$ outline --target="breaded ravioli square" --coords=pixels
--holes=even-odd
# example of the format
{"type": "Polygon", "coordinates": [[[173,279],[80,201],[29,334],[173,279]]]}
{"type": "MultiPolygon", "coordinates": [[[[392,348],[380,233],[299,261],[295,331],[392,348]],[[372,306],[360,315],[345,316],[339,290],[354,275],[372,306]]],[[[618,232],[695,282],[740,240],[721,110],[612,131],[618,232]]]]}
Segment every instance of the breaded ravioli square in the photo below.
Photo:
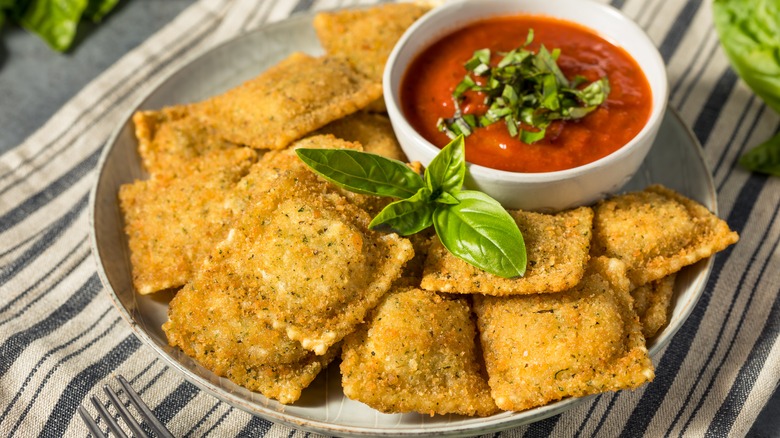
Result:
{"type": "Polygon", "coordinates": [[[632,307],[624,264],[618,260],[601,257],[592,260],[582,281],[572,289],[560,293],[499,297],[474,295],[474,304],[492,395],[499,409],[519,411],[539,406],[571,396],[576,397],[603,392],[637,387],[653,379],[654,369],[648,354],[637,316],[632,307]]]}
{"type": "Polygon", "coordinates": [[[401,274],[403,266],[413,255],[412,243],[394,234],[382,234],[368,229],[371,218],[367,213],[347,200],[329,183],[320,179],[306,168],[295,168],[281,173],[274,179],[270,189],[253,197],[253,202],[246,203],[225,242],[231,249],[232,257],[226,264],[230,274],[242,279],[242,286],[251,290],[259,297],[256,304],[258,314],[268,314],[274,328],[284,330],[289,338],[301,342],[304,348],[323,354],[356,327],[401,274]]]}
{"type": "Polygon", "coordinates": [[[382,82],[382,76],[387,59],[394,46],[406,29],[431,8],[426,6],[409,3],[396,3],[360,9],[351,9],[318,13],[313,20],[313,25],[321,44],[328,54],[346,57],[354,68],[367,77],[378,82],[382,82]]]}
{"type": "MultiPolygon", "coordinates": [[[[270,151],[264,154],[258,162],[254,164],[247,175],[240,180],[228,201],[230,209],[238,214],[245,208],[247,203],[254,202],[263,196],[277,178],[290,172],[299,172],[310,173],[308,167],[297,157],[295,150],[299,148],[338,149],[352,149],[361,150],[362,146],[358,143],[340,139],[328,134],[320,134],[306,137],[296,141],[286,149],[270,151]]],[[[323,184],[319,187],[324,191],[337,192],[346,197],[349,201],[373,215],[379,212],[391,200],[387,198],[350,192],[331,184],[323,184]]]]}
{"type": "Polygon", "coordinates": [[[177,178],[153,178],[121,186],[119,192],[120,207],[124,216],[125,230],[128,240],[134,287],[141,294],[148,294],[165,289],[183,286],[192,276],[195,268],[214,245],[224,238],[227,233],[232,214],[225,204],[226,196],[256,159],[256,152],[248,147],[223,150],[216,150],[191,160],[179,166],[177,178]]]}
{"type": "Polygon", "coordinates": [[[432,243],[426,260],[421,288],[435,291],[457,293],[475,293],[498,296],[555,292],[567,289],[577,284],[582,277],[589,257],[593,211],[588,207],[581,207],[552,215],[517,210],[509,212],[516,222],[523,236],[528,260],[527,268],[524,276],[510,279],[500,277],[481,270],[450,254],[436,237],[432,243]]]}
{"type": "Polygon", "coordinates": [[[332,122],[316,132],[322,134],[331,134],[337,137],[348,141],[357,142],[361,144],[365,152],[373,153],[404,162],[408,160],[396,138],[388,116],[361,111],[332,122]]]}
{"type": "Polygon", "coordinates": [[[631,294],[634,299],[634,308],[639,316],[644,338],[649,339],[655,336],[661,328],[667,324],[669,317],[674,290],[675,279],[677,274],[673,273],[661,279],[653,281],[632,290],[631,294]]]}
{"type": "Polygon", "coordinates": [[[323,356],[318,356],[302,347],[298,342],[290,340],[283,331],[273,328],[267,315],[258,314],[256,303],[259,299],[255,290],[247,288],[231,266],[234,247],[229,241],[224,241],[215,247],[199,268],[193,279],[178,292],[170,303],[168,313],[168,320],[162,327],[171,346],[178,347],[186,354],[214,373],[247,388],[284,403],[292,403],[300,397],[302,391],[337,354],[337,348],[323,356]]]}
{"type": "Polygon", "coordinates": [[[138,141],[138,151],[146,170],[157,177],[175,177],[182,172],[182,165],[187,161],[202,155],[210,151],[237,147],[238,146],[225,140],[215,132],[214,128],[193,115],[193,109],[191,105],[178,105],[156,110],[137,111],[133,116],[136,137],[138,141]]]}
{"type": "Polygon", "coordinates": [[[334,57],[314,57],[301,53],[294,53],[256,77],[222,94],[196,104],[198,114],[211,124],[224,139],[236,143],[261,149],[281,149],[297,139],[335,120],[355,112],[381,96],[381,85],[362,76],[353,70],[345,59],[334,57]]]}
{"type": "Polygon", "coordinates": [[[387,294],[364,325],[345,339],[342,354],[341,372],[343,389],[346,396],[386,413],[418,412],[424,414],[451,414],[487,416],[496,412],[497,408],[491,397],[480,351],[477,346],[476,330],[468,300],[464,297],[448,297],[415,288],[401,288],[387,294]]]}
{"type": "MultiPolygon", "coordinates": [[[[297,141],[289,148],[278,150],[268,151],[250,168],[248,173],[239,181],[231,192],[226,202],[226,206],[237,216],[243,215],[249,206],[260,201],[272,187],[278,178],[289,175],[293,172],[308,174],[306,166],[296,155],[295,148],[299,147],[312,148],[359,148],[359,146],[336,138],[332,136],[312,136],[297,141]]],[[[323,186],[323,191],[330,188],[323,186]]]]}
{"type": "Polygon", "coordinates": [[[661,185],[653,185],[640,192],[627,193],[599,202],[595,208],[593,254],[621,259],[628,267],[628,275],[634,288],[666,276],[724,249],[738,240],[737,233],[730,230],[728,224],[709,211],[704,206],[661,185]]]}

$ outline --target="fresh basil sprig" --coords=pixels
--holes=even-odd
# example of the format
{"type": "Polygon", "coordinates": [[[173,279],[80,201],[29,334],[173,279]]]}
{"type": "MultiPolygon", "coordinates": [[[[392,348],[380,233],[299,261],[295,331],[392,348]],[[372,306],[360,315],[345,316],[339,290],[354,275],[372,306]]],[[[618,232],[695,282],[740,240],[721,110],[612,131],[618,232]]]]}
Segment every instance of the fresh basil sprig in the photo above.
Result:
{"type": "Polygon", "coordinates": [[[453,117],[440,119],[437,124],[438,129],[453,138],[459,135],[469,136],[476,128],[484,127],[503,120],[510,134],[529,144],[544,139],[547,127],[555,120],[567,120],[580,119],[594,110],[605,101],[610,91],[609,78],[603,77],[583,87],[587,80],[580,75],[571,80],[567,79],[556,63],[561,51],[555,48],[551,53],[543,46],[535,53],[525,48],[533,41],[533,30],[531,29],[523,46],[505,53],[495,67],[490,65],[491,52],[488,48],[475,51],[472,58],[465,63],[467,74],[452,93],[455,110],[453,117]],[[463,114],[460,104],[469,90],[483,93],[488,110],[483,114],[463,114]]]}
{"type": "Polygon", "coordinates": [[[387,227],[405,236],[419,232],[433,225],[443,245],[455,256],[487,272],[506,278],[524,276],[527,260],[523,237],[514,220],[498,202],[482,192],[462,189],[466,174],[465,155],[463,136],[458,136],[438,153],[421,176],[399,161],[368,153],[342,149],[317,149],[299,148],[295,152],[311,169],[328,180],[348,190],[360,193],[401,198],[386,206],[370,223],[370,228],[387,227]]]}

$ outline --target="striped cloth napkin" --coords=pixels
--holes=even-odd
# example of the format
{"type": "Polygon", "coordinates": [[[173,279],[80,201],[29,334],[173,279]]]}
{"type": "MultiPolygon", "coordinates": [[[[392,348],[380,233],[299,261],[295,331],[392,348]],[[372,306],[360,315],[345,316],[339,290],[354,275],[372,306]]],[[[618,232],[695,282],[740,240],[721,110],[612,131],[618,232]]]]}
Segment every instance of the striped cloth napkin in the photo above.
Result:
{"type": "MultiPolygon", "coordinates": [[[[298,436],[304,433],[251,415],[222,402],[187,382],[137,339],[116,310],[100,282],[88,238],[88,193],[95,181],[97,160],[107,139],[131,107],[159,81],[211,46],[241,33],[301,11],[353,5],[350,1],[319,1],[199,0],[154,36],[129,53],[82,90],[29,139],[0,158],[0,436],[86,436],[86,429],[76,414],[77,407],[117,374],[124,374],[176,436],[298,436]]],[[[657,44],[669,68],[671,103],[700,140],[719,195],[720,214],[742,237],[738,244],[717,255],[704,295],[681,330],[655,359],[657,374],[655,381],[638,390],[599,395],[562,414],[505,432],[499,436],[631,436],[648,435],[718,436],[746,434],[780,380],[780,250],[780,180],[746,172],[736,165],[737,158],[748,148],[770,137],[778,128],[780,119],[749,91],[730,68],[714,31],[709,0],[615,0],[611,2],[640,24],[657,44]]]]}

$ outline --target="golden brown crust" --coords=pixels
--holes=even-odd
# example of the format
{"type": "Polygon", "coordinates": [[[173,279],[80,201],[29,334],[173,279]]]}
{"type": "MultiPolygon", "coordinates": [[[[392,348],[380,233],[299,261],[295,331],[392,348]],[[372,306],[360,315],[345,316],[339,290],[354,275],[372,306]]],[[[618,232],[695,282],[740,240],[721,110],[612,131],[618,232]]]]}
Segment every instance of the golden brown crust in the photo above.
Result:
{"type": "MultiPolygon", "coordinates": [[[[413,255],[412,243],[393,234],[383,234],[367,229],[371,219],[366,212],[344,198],[333,185],[319,178],[301,163],[291,150],[268,153],[234,191],[235,198],[228,204],[236,219],[226,238],[217,249],[219,257],[230,254],[219,270],[210,269],[211,283],[217,284],[238,277],[242,282],[231,287],[247,288],[257,295],[255,306],[257,313],[266,315],[273,327],[284,331],[289,338],[300,342],[305,348],[321,354],[355,328],[401,274],[403,266],[413,255]]],[[[319,136],[302,140],[295,145],[330,147],[349,147],[348,143],[330,136],[319,136]]]]}
{"type": "Polygon", "coordinates": [[[637,387],[653,379],[654,373],[636,313],[632,310],[624,264],[617,260],[600,257],[591,261],[586,275],[576,287],[561,293],[498,297],[474,295],[475,309],[493,397],[500,409],[519,411],[542,405],[564,398],[637,387]]]}
{"type": "Polygon", "coordinates": [[[257,77],[223,94],[196,104],[197,112],[206,122],[214,126],[219,135],[231,142],[261,149],[281,149],[297,139],[335,120],[357,111],[381,96],[381,84],[364,78],[354,71],[344,59],[333,57],[316,58],[302,53],[294,53],[257,77]]]}
{"type": "Polygon", "coordinates": [[[620,259],[627,264],[632,287],[637,287],[666,276],[724,249],[738,240],[738,234],[730,230],[727,224],[700,204],[660,185],[653,185],[640,192],[627,193],[600,202],[595,208],[593,253],[620,259]]]}
{"type": "Polygon", "coordinates": [[[654,337],[658,332],[662,328],[668,323],[675,283],[676,272],[661,279],[653,281],[632,290],[631,294],[634,299],[634,307],[640,319],[642,326],[643,335],[648,339],[654,337]]]}
{"type": "Polygon", "coordinates": [[[465,297],[445,298],[435,293],[413,288],[405,288],[389,293],[376,308],[368,322],[345,339],[341,362],[342,383],[345,395],[386,413],[415,412],[432,415],[438,414],[481,415],[490,415],[498,411],[491,397],[479,351],[476,344],[476,331],[468,301],[465,297]]]}
{"type": "Polygon", "coordinates": [[[361,111],[332,122],[320,129],[317,133],[331,134],[344,140],[361,143],[364,151],[381,155],[386,157],[404,162],[408,161],[395,136],[389,117],[377,114],[372,114],[361,111]]]}
{"type": "Polygon", "coordinates": [[[323,12],[316,15],[312,23],[322,45],[328,54],[346,57],[354,68],[367,77],[377,82],[381,82],[384,68],[389,54],[406,29],[431,8],[426,6],[409,3],[396,3],[361,9],[349,9],[332,12],[323,12]]]}
{"type": "Polygon", "coordinates": [[[123,214],[130,252],[134,287],[140,294],[147,294],[169,288],[182,286],[191,278],[195,268],[216,243],[225,237],[232,217],[230,210],[225,207],[225,200],[229,191],[247,171],[256,158],[255,152],[247,147],[223,150],[215,150],[179,166],[177,178],[153,178],[121,186],[119,193],[120,206],[123,214]]]}
{"type": "Polygon", "coordinates": [[[145,169],[156,177],[175,177],[180,176],[187,161],[203,155],[211,151],[238,147],[236,145],[225,140],[217,134],[214,128],[193,115],[193,107],[189,105],[178,105],[156,110],[138,111],[133,115],[136,137],[138,141],[138,151],[145,169]]]}
{"type": "Polygon", "coordinates": [[[520,211],[510,211],[524,237],[528,262],[527,270],[523,277],[508,279],[489,274],[457,258],[448,252],[437,238],[433,239],[425,265],[422,288],[435,291],[455,293],[477,293],[498,296],[554,292],[567,289],[577,284],[582,277],[588,260],[593,212],[586,206],[553,215],[520,211]]]}

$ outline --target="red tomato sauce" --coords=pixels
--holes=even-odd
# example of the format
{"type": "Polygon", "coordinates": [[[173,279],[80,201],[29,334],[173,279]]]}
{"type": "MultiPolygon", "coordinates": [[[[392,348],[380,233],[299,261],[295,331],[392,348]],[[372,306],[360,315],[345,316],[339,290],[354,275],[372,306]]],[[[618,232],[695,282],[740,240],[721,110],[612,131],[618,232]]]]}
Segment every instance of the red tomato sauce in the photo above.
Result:
{"type": "MultiPolygon", "coordinates": [[[[528,49],[535,52],[542,44],[549,50],[556,48],[562,50],[557,64],[569,80],[581,74],[590,82],[607,75],[611,89],[606,102],[582,119],[552,122],[544,139],[528,145],[510,135],[503,120],[486,127],[477,128],[465,140],[467,161],[495,169],[519,172],[547,172],[574,168],[597,160],[615,151],[634,137],[644,126],[650,115],[652,103],[650,85],[635,60],[622,49],[608,42],[588,29],[570,22],[542,16],[512,16],[491,18],[473,23],[443,38],[419,54],[405,73],[401,86],[401,103],[403,112],[411,124],[422,136],[441,148],[451,140],[436,128],[438,119],[453,117],[452,92],[467,73],[464,65],[472,56],[475,50],[490,48],[492,55],[491,62],[497,63],[501,56],[497,52],[506,52],[523,45],[529,30],[533,28],[534,38],[528,49]]],[[[486,110],[481,93],[469,91],[461,105],[464,114],[482,114],[486,110]]]]}

